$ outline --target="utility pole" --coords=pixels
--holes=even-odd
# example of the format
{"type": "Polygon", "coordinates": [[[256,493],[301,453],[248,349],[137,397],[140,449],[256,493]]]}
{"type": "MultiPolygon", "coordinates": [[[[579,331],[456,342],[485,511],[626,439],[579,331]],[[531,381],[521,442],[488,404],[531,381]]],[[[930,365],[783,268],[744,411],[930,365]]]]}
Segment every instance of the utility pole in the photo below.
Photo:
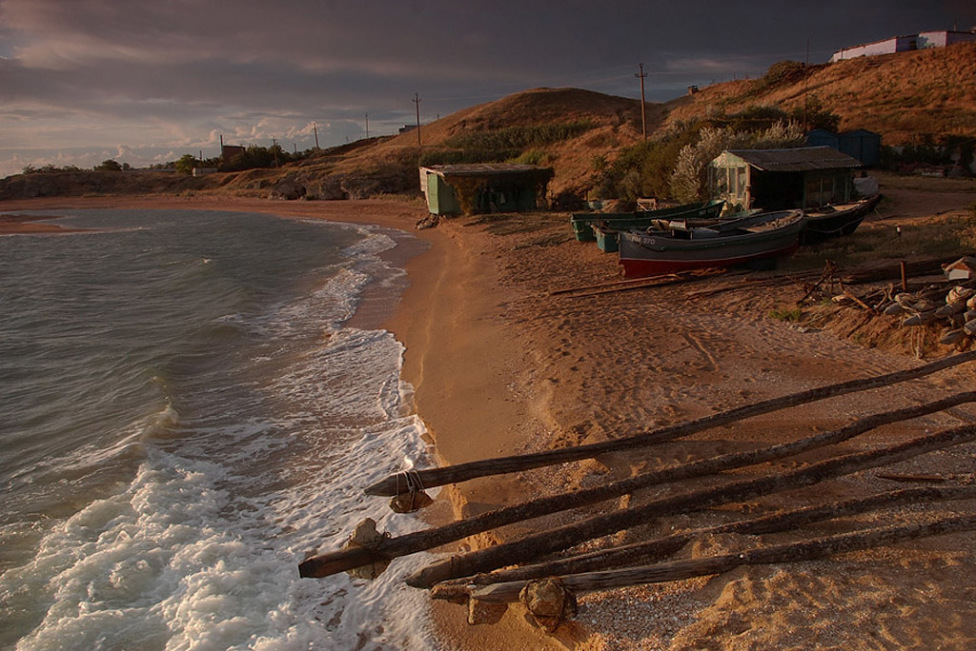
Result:
{"type": "Polygon", "coordinates": [[[639,63],[639,69],[641,71],[633,76],[640,78],[641,96],[641,107],[642,127],[643,139],[646,140],[647,136],[646,122],[645,101],[645,97],[644,93],[645,87],[644,79],[648,76],[643,70],[643,63],[639,63]]]}
{"type": "Polygon", "coordinates": [[[317,131],[317,124],[313,123],[313,130],[315,138],[315,147],[317,151],[319,148],[319,143],[317,131]]]}
{"type": "Polygon", "coordinates": [[[806,44],[806,55],[804,65],[804,90],[803,113],[803,127],[805,131],[810,131],[808,112],[808,94],[807,94],[809,74],[809,60],[810,40],[808,36],[806,44]]]}
{"type": "Polygon", "coordinates": [[[365,116],[365,130],[366,138],[368,141],[369,137],[369,128],[368,113],[366,113],[365,116]]]}
{"type": "Polygon", "coordinates": [[[422,147],[421,138],[421,129],[420,120],[419,105],[422,100],[419,98],[419,94],[415,93],[415,100],[411,100],[416,104],[416,117],[417,131],[418,147],[422,147]]]}
{"type": "Polygon", "coordinates": [[[272,147],[274,155],[274,167],[277,168],[279,163],[278,162],[278,149],[275,137],[271,140],[273,144],[272,147]]]}

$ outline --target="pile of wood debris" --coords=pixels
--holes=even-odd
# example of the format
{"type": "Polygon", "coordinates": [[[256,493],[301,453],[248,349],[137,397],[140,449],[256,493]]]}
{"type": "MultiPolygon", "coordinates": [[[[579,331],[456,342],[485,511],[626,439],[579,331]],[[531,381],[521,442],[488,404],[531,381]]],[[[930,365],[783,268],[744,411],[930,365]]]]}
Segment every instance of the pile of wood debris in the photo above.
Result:
{"type": "MultiPolygon", "coordinates": [[[[830,261],[817,282],[810,286],[798,305],[818,297],[829,297],[834,304],[850,306],[864,311],[867,315],[846,336],[851,335],[867,322],[879,317],[894,317],[888,320],[891,326],[937,330],[940,344],[955,347],[957,351],[968,350],[976,339],[976,256],[967,256],[953,262],[927,261],[910,265],[903,263],[899,266],[900,285],[892,283],[858,294],[845,286],[876,281],[875,275],[860,273],[841,275],[830,261]],[[933,278],[934,265],[938,265],[938,275],[933,278]]],[[[887,275],[891,275],[892,267],[887,267],[887,275]]]]}

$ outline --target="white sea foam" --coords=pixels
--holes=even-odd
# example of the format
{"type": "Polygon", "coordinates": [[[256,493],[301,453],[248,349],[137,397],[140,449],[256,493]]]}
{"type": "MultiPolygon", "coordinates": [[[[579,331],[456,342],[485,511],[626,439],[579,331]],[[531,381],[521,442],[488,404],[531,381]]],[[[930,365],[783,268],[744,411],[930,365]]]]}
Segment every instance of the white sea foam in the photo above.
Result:
{"type": "Polygon", "coordinates": [[[32,563],[7,573],[0,582],[6,594],[15,593],[7,611],[35,610],[39,603],[47,604],[47,616],[16,648],[23,650],[119,648],[216,649],[366,649],[433,648],[426,630],[426,597],[402,585],[402,576],[421,564],[424,558],[401,559],[374,583],[341,576],[318,580],[297,578],[297,565],[309,549],[336,550],[359,519],[373,516],[382,528],[398,536],[417,527],[409,517],[391,515],[384,504],[364,501],[360,487],[393,469],[382,460],[423,455],[421,422],[413,416],[393,422],[385,432],[368,431],[326,468],[318,482],[303,482],[280,494],[262,495],[250,501],[246,518],[228,517],[227,509],[240,509],[240,501],[220,486],[228,471],[220,465],[157,452],[141,467],[136,480],[121,494],[95,502],[47,535],[32,563]]]}
{"type": "Polygon", "coordinates": [[[388,282],[403,275],[375,256],[395,244],[389,236],[365,228],[363,240],[345,251],[354,264],[335,269],[316,291],[271,307],[263,314],[229,313],[215,321],[247,333],[247,349],[202,379],[193,377],[192,392],[158,379],[167,397],[172,391],[178,402],[144,419],[137,435],[130,433],[105,450],[81,450],[73,463],[110,465],[122,449],[140,449],[137,474],[108,497],[88,501],[80,512],[48,528],[31,560],[0,575],[0,609],[10,630],[23,631],[17,651],[48,649],[254,649],[265,651],[308,649],[433,649],[425,594],[404,586],[403,577],[429,560],[426,554],[395,560],[381,578],[370,582],[341,575],[319,579],[299,579],[297,568],[306,555],[339,549],[362,518],[374,518],[380,529],[397,536],[420,527],[414,516],[392,514],[383,499],[364,497],[362,487],[403,468],[405,458],[427,465],[423,423],[409,408],[410,387],[400,381],[403,346],[387,331],[343,327],[367,283],[388,282]]]}

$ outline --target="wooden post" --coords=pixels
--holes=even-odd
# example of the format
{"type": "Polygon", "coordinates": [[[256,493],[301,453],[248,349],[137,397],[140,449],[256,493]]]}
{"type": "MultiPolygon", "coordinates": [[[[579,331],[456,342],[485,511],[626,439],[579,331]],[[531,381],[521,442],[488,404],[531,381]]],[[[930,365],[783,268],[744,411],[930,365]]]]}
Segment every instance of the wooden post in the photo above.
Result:
{"type": "MultiPolygon", "coordinates": [[[[682,437],[721,425],[799,405],[860,391],[887,386],[928,375],[944,369],[976,359],[976,351],[969,351],[906,370],[869,378],[839,383],[746,405],[696,420],[610,441],[573,447],[471,462],[445,467],[411,471],[410,478],[426,488],[464,481],[480,477],[509,473],[595,457],[606,453],[648,446],[682,437]]],[[[366,488],[366,494],[388,496],[408,491],[409,483],[404,473],[396,473],[366,488]]]]}
{"type": "Polygon", "coordinates": [[[433,586],[432,597],[463,602],[474,586],[523,581],[545,577],[567,575],[646,563],[678,551],[690,542],[705,535],[732,533],[753,535],[791,530],[820,521],[845,517],[900,504],[922,504],[929,502],[976,498],[976,484],[945,487],[928,487],[898,490],[855,499],[778,512],[766,516],[677,533],[660,538],[568,557],[439,583],[433,586]]]}
{"type": "Polygon", "coordinates": [[[810,465],[795,471],[755,479],[734,481],[706,489],[687,492],[652,501],[644,505],[591,518],[507,543],[452,557],[428,566],[410,575],[406,582],[413,587],[428,588],[438,582],[493,570],[503,566],[527,562],[548,553],[564,550],[587,540],[615,533],[643,523],[652,518],[699,511],[711,507],[811,485],[832,478],[896,462],[925,453],[976,439],[976,425],[966,425],[877,450],[843,456],[810,465]]]}
{"type": "Polygon", "coordinates": [[[719,456],[652,472],[585,490],[553,495],[481,514],[472,518],[394,538],[386,539],[373,547],[372,556],[359,549],[338,551],[310,558],[300,566],[301,576],[320,577],[347,570],[359,563],[376,561],[373,555],[389,558],[412,554],[509,524],[614,498],[654,485],[714,474],[735,468],[792,456],[815,448],[838,443],[885,424],[902,421],[937,412],[962,403],[976,401],[976,392],[969,392],[924,405],[902,409],[866,417],[841,429],[792,442],[749,451],[719,456]]]}
{"type": "MultiPolygon", "coordinates": [[[[682,560],[650,566],[577,574],[560,577],[563,586],[570,591],[591,591],[643,584],[666,582],[722,573],[740,566],[803,561],[821,558],[834,554],[865,550],[880,546],[917,538],[976,529],[976,513],[946,518],[923,524],[913,524],[821,537],[797,543],[768,546],[720,556],[682,560]]],[[[471,598],[492,604],[516,601],[526,582],[520,581],[509,583],[497,583],[471,591],[471,598]]]]}
{"type": "Polygon", "coordinates": [[[907,264],[905,261],[901,261],[900,263],[901,285],[902,291],[908,292],[907,275],[907,264]]]}

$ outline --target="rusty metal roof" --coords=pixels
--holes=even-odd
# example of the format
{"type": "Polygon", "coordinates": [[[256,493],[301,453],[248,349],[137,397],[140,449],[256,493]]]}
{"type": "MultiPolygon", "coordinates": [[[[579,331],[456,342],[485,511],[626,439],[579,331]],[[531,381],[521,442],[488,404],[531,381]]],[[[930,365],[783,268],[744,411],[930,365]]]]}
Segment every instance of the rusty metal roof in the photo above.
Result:
{"type": "Polygon", "coordinates": [[[552,168],[545,168],[533,165],[517,164],[457,164],[453,165],[446,165],[430,166],[423,168],[443,177],[454,176],[489,176],[519,174],[533,174],[552,175],[552,168]]]}
{"type": "Polygon", "coordinates": [[[773,172],[791,172],[855,168],[863,166],[859,160],[830,147],[824,146],[782,149],[728,150],[728,153],[738,157],[759,170],[773,172]]]}

